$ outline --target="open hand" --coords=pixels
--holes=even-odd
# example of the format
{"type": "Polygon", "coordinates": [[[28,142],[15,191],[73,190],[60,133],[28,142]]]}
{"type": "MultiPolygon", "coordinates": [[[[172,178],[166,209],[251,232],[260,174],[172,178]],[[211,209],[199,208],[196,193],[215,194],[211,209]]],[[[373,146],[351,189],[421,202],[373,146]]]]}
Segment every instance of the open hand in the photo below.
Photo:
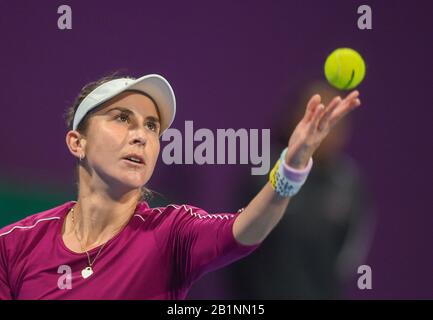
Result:
{"type": "Polygon", "coordinates": [[[301,121],[297,125],[290,138],[288,144],[288,151],[285,159],[287,164],[292,167],[297,169],[301,169],[307,166],[309,159],[338,121],[344,117],[350,112],[361,105],[358,91],[354,90],[343,99],[338,96],[333,98],[329,104],[325,107],[321,102],[321,96],[317,94],[311,97],[307,105],[305,114],[301,121]]]}

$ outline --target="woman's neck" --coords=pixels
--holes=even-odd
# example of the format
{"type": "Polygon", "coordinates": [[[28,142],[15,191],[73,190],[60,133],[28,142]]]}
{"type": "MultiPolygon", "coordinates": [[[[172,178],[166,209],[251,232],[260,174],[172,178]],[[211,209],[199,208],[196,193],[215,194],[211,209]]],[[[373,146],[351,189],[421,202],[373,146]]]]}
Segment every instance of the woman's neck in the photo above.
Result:
{"type": "MultiPolygon", "coordinates": [[[[69,232],[74,232],[84,249],[90,249],[104,243],[110,239],[122,229],[127,223],[134,212],[139,199],[137,190],[127,193],[120,197],[113,198],[112,196],[102,192],[92,192],[84,187],[80,189],[78,200],[74,207],[73,214],[74,220],[70,214],[70,224],[69,232]]],[[[64,232],[68,232],[67,227],[64,232]]]]}

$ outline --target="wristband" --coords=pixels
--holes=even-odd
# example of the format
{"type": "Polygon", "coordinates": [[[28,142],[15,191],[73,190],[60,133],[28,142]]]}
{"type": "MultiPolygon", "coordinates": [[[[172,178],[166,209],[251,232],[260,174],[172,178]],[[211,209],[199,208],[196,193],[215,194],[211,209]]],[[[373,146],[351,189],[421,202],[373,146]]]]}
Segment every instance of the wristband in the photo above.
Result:
{"type": "Polygon", "coordinates": [[[280,196],[285,197],[291,197],[298,193],[300,189],[305,182],[312,167],[313,161],[311,157],[309,160],[307,166],[303,169],[296,169],[291,167],[285,163],[285,159],[287,151],[286,147],[282,152],[279,159],[271,171],[269,175],[269,180],[273,188],[280,196]]]}

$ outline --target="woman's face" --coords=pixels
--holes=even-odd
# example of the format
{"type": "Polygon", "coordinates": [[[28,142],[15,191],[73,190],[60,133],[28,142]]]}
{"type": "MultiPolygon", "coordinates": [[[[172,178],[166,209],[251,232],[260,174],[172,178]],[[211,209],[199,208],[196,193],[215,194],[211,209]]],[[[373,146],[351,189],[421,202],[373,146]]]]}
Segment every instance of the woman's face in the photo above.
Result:
{"type": "Polygon", "coordinates": [[[160,149],[160,122],[156,107],[150,98],[142,94],[131,91],[126,91],[106,103],[98,110],[90,116],[86,135],[82,137],[84,144],[84,152],[88,167],[102,180],[112,187],[118,187],[126,192],[132,189],[139,188],[146,184],[152,175],[160,149]],[[142,157],[142,163],[135,163],[124,158],[132,154],[142,157]]]}

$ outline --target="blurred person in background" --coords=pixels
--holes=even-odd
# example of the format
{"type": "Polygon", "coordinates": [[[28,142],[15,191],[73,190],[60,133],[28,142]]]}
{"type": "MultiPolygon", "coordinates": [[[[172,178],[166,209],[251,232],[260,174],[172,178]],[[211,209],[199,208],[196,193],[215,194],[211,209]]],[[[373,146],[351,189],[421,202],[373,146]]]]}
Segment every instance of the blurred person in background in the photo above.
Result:
{"type": "MultiPolygon", "coordinates": [[[[333,299],[342,297],[343,286],[346,281],[357,274],[357,269],[366,256],[371,238],[373,222],[370,207],[370,202],[362,176],[355,161],[343,151],[350,137],[352,128],[350,116],[341,120],[323,141],[314,156],[314,165],[302,192],[293,198],[281,221],[258,249],[247,258],[234,264],[226,271],[232,287],[234,297],[241,299],[333,299]]],[[[303,114],[303,106],[312,94],[319,93],[324,103],[330,102],[333,97],[342,93],[331,87],[325,82],[317,81],[305,85],[298,98],[288,97],[289,103],[285,102],[283,111],[276,128],[276,136],[271,147],[271,162],[278,158],[279,152],[285,145],[285,140],[303,114]],[[296,105],[288,109],[286,105],[296,105]]],[[[237,204],[241,198],[244,202],[257,192],[268,176],[250,176],[244,179],[246,185],[235,195],[237,204]]]]}

